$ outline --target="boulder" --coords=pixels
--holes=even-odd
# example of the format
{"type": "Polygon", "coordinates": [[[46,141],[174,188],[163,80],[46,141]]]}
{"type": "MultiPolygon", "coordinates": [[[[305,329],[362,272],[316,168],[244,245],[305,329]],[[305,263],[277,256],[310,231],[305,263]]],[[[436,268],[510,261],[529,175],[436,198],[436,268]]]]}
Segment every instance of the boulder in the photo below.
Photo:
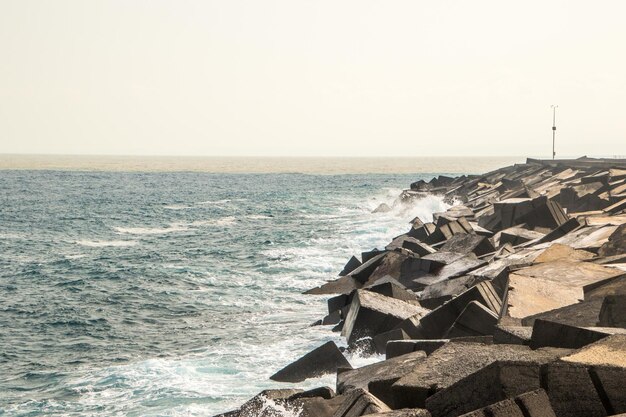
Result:
{"type": "Polygon", "coordinates": [[[480,409],[462,415],[461,417],[557,417],[554,412],[548,397],[543,389],[533,391],[520,395],[513,399],[507,399],[480,409]]]}
{"type": "Polygon", "coordinates": [[[330,341],[315,349],[294,362],[288,365],[270,377],[273,381],[288,382],[300,382],[310,378],[318,377],[322,375],[335,372],[340,368],[351,368],[350,364],[345,358],[334,342],[330,341]]]}
{"type": "Polygon", "coordinates": [[[378,334],[391,330],[401,322],[410,317],[416,315],[424,315],[428,311],[421,307],[399,300],[369,291],[363,290],[357,290],[354,296],[343,327],[342,335],[345,336],[350,344],[363,337],[372,337],[378,334]]]}
{"type": "Polygon", "coordinates": [[[337,392],[344,393],[359,388],[367,390],[389,406],[393,408],[393,403],[391,391],[391,385],[409,372],[427,356],[424,352],[417,351],[376,363],[352,370],[339,373],[337,376],[337,392]]]}

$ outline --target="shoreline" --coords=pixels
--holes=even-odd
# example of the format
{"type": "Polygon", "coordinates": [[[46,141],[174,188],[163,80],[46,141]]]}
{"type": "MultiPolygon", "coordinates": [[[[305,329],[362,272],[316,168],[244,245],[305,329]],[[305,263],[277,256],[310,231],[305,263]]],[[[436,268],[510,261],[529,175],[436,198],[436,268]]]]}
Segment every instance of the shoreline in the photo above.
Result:
{"type": "MultiPolygon", "coordinates": [[[[328,296],[328,312],[316,325],[332,326],[348,341],[348,349],[387,355],[385,361],[354,369],[334,342],[324,344],[272,375],[271,380],[296,383],[330,373],[337,373],[337,387],[322,387],[304,392],[290,387],[264,391],[237,409],[217,416],[298,416],[340,417],[369,415],[442,417],[498,415],[559,416],[615,415],[626,411],[626,393],[621,382],[626,376],[626,210],[626,160],[611,159],[541,160],[528,158],[526,162],[500,168],[480,175],[440,176],[428,182],[416,181],[398,197],[405,204],[433,193],[455,203],[447,212],[433,214],[433,220],[414,218],[408,232],[393,239],[383,250],[375,249],[351,258],[337,278],[305,293],[328,296]]],[[[375,211],[386,211],[390,208],[382,203],[375,211]]]]}

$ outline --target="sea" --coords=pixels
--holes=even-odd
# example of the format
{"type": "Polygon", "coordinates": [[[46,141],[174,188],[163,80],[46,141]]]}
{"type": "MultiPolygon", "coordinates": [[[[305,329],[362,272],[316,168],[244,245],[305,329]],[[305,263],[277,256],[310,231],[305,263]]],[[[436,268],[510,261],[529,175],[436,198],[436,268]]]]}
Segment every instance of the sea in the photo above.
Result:
{"type": "MultiPolygon", "coordinates": [[[[433,213],[449,207],[440,197],[430,195],[405,206],[396,197],[412,182],[442,174],[478,173],[523,160],[519,158],[368,159],[244,158],[214,159],[17,156],[0,156],[0,416],[210,416],[231,410],[265,388],[335,386],[334,374],[292,385],[270,381],[268,376],[330,339],[343,347],[346,342],[328,326],[310,326],[325,315],[327,297],[301,294],[336,277],[350,256],[385,245],[395,236],[405,232],[414,216],[429,221],[433,213]],[[383,213],[373,211],[383,202],[393,209],[383,213]]],[[[347,358],[355,367],[383,359],[352,352],[347,358]]]]}

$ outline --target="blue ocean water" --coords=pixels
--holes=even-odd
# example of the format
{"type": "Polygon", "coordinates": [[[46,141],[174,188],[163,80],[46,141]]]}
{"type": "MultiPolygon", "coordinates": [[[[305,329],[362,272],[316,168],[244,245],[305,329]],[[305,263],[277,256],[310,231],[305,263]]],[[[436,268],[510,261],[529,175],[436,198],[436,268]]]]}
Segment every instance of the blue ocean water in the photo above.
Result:
{"type": "MultiPolygon", "coordinates": [[[[430,218],[431,212],[446,209],[439,198],[428,197],[408,207],[397,203],[389,213],[371,213],[382,202],[392,205],[401,188],[420,178],[429,179],[432,174],[372,175],[234,174],[29,171],[0,171],[0,415],[207,416],[232,409],[264,388],[290,386],[267,380],[276,370],[327,340],[342,341],[329,327],[308,327],[325,312],[325,297],[301,295],[302,291],[334,278],[350,255],[385,244],[395,235],[405,232],[412,217],[430,218]]],[[[301,386],[334,385],[333,375],[297,385],[301,386]]],[[[348,358],[356,365],[377,359],[352,356],[348,358]]]]}

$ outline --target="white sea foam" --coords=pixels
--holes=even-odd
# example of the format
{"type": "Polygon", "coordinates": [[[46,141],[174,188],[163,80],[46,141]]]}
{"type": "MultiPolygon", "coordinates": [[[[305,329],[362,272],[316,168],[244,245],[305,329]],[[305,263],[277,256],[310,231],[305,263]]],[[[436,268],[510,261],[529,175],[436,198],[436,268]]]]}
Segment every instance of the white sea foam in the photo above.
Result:
{"type": "Polygon", "coordinates": [[[234,224],[237,222],[237,218],[233,216],[224,217],[215,219],[202,220],[196,221],[186,224],[186,226],[194,227],[203,226],[226,226],[234,224]]]}
{"type": "Polygon", "coordinates": [[[154,235],[171,233],[185,231],[189,229],[187,226],[179,224],[173,224],[169,226],[162,228],[136,227],[116,227],[112,228],[118,233],[121,234],[144,235],[154,235]]]}
{"type": "Polygon", "coordinates": [[[162,208],[170,210],[177,210],[175,211],[181,210],[192,209],[193,207],[185,205],[167,205],[162,208]]]}
{"type": "Polygon", "coordinates": [[[82,246],[93,247],[121,247],[134,246],[138,244],[138,241],[129,240],[131,241],[125,240],[115,240],[111,241],[101,240],[79,240],[75,243],[82,246]]]}

